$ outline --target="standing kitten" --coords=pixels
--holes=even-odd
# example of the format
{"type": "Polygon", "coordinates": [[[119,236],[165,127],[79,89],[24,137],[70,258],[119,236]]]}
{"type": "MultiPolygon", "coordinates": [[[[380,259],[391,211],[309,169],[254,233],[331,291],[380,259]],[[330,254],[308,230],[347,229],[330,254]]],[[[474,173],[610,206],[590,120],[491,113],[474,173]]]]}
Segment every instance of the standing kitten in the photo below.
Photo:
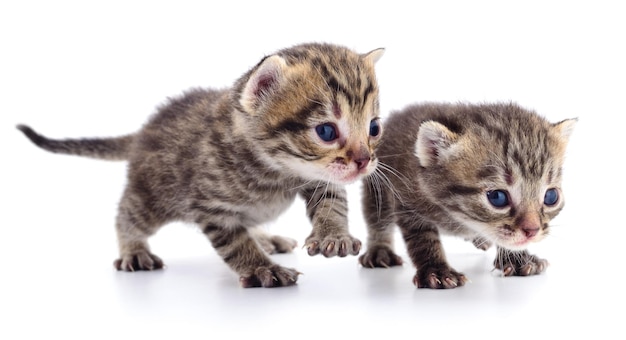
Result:
{"type": "Polygon", "coordinates": [[[41,136],[25,125],[18,126],[37,146],[53,152],[115,160],[128,160],[128,183],[120,203],[116,226],[121,257],[113,263],[117,269],[127,271],[161,269],[163,261],[150,252],[147,240],[167,222],[178,220],[197,223],[227,265],[238,274],[243,287],[270,287],[293,285],[300,272],[276,264],[263,252],[289,252],[296,246],[294,240],[265,234],[254,227],[277,218],[299,195],[304,199],[313,228],[305,243],[310,255],[322,253],[325,257],[357,255],[362,244],[348,233],[346,191],[342,186],[371,173],[378,163],[373,152],[380,138],[378,91],[374,65],[384,51],[378,49],[362,55],[340,46],[312,43],[286,48],[266,57],[234,83],[230,90],[194,89],[162,106],[143,128],[135,134],[116,138],[54,140],[41,136]]]}
{"type": "Polygon", "coordinates": [[[358,259],[364,267],[387,267],[401,264],[402,260],[392,250],[392,228],[395,223],[400,227],[410,257],[417,270],[413,282],[419,288],[453,288],[465,283],[466,277],[452,268],[447,262],[440,240],[439,232],[459,236],[472,241],[476,247],[485,250],[494,242],[497,246],[497,256],[493,264],[506,276],[538,274],[546,268],[548,262],[528,253],[527,245],[541,240],[548,234],[550,221],[563,209],[564,200],[561,185],[562,166],[567,142],[576,120],[572,119],[552,124],[539,116],[514,104],[486,104],[480,105],[425,104],[410,106],[391,115],[385,124],[386,134],[377,153],[380,163],[376,173],[364,180],[363,209],[368,228],[367,251],[358,259]]]}

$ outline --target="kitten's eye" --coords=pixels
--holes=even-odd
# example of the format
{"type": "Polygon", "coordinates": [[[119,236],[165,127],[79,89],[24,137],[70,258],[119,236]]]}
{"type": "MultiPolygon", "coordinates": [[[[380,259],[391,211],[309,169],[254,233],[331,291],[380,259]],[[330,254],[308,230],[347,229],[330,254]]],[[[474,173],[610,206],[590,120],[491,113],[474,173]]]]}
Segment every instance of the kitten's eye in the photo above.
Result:
{"type": "Polygon", "coordinates": [[[334,140],[338,138],[337,132],[336,131],[336,127],[332,124],[328,123],[324,123],[319,125],[315,128],[316,132],[320,138],[324,141],[329,142],[334,140]]]}
{"type": "Polygon", "coordinates": [[[492,191],[488,191],[487,193],[487,197],[489,201],[494,207],[501,208],[506,206],[509,205],[509,201],[508,196],[506,192],[502,190],[494,190],[492,191]]]}
{"type": "Polygon", "coordinates": [[[558,202],[559,198],[559,195],[557,189],[552,188],[547,190],[544,197],[544,204],[550,206],[554,205],[558,202]]]}
{"type": "Polygon", "coordinates": [[[375,137],[379,135],[381,130],[379,119],[375,119],[370,122],[370,136],[375,137]]]}

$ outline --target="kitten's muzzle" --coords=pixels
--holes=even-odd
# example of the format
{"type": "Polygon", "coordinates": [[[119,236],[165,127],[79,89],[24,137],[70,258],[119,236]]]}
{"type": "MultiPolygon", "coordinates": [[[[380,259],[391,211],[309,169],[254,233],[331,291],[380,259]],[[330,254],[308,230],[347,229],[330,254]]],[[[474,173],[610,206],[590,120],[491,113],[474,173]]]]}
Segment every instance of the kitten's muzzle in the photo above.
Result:
{"type": "Polygon", "coordinates": [[[367,148],[363,145],[359,145],[361,146],[355,151],[355,149],[348,150],[346,155],[356,163],[358,172],[362,172],[368,165],[371,159],[371,155],[367,148]]]}
{"type": "Polygon", "coordinates": [[[517,221],[517,225],[524,235],[529,239],[533,238],[535,236],[539,233],[541,226],[540,222],[539,217],[534,214],[525,214],[517,221]]]}

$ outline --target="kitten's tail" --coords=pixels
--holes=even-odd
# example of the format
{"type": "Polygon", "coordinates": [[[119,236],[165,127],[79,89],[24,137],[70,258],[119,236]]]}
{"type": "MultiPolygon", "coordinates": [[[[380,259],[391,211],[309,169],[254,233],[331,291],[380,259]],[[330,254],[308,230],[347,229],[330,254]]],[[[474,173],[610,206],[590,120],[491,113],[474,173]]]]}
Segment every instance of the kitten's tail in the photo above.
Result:
{"type": "Polygon", "coordinates": [[[50,139],[36,132],[28,126],[19,124],[17,128],[23,132],[34,144],[45,150],[56,153],[82,156],[100,159],[111,160],[128,160],[130,147],[135,135],[129,135],[113,138],[94,138],[64,139],[60,140],[54,139],[50,139]]]}

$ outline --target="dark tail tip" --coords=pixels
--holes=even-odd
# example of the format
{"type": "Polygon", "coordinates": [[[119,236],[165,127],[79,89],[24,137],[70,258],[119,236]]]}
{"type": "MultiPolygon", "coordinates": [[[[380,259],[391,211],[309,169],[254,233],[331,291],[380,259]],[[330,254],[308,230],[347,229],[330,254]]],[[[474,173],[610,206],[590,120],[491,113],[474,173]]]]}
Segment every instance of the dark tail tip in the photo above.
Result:
{"type": "Polygon", "coordinates": [[[17,129],[18,129],[24,133],[33,143],[39,146],[45,141],[45,138],[37,133],[31,128],[26,125],[21,124],[17,125],[17,129]]]}

